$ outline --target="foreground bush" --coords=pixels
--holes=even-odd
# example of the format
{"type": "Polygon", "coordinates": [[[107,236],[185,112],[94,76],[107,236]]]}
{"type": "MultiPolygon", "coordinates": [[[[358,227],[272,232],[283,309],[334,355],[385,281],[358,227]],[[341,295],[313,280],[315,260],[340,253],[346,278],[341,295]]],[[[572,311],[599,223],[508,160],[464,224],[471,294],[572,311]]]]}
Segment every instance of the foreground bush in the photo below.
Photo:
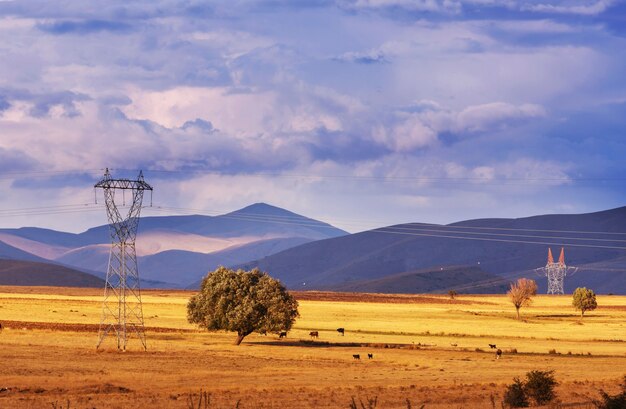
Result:
{"type": "Polygon", "coordinates": [[[622,409],[626,408],[626,375],[625,375],[622,382],[622,393],[612,396],[601,390],[600,393],[602,397],[602,401],[598,401],[594,402],[595,406],[600,409],[622,409]]]}
{"type": "Polygon", "coordinates": [[[543,405],[552,401],[555,397],[554,387],[558,384],[553,375],[554,371],[541,371],[535,370],[527,373],[526,376],[527,379],[524,386],[525,394],[538,405],[543,405]]]}
{"type": "Polygon", "coordinates": [[[512,408],[527,407],[529,406],[528,401],[524,389],[524,383],[517,378],[514,378],[514,383],[508,386],[505,392],[504,397],[504,401],[505,405],[512,408]]]}
{"type": "Polygon", "coordinates": [[[504,404],[511,408],[528,407],[531,400],[537,405],[544,405],[552,401],[555,397],[554,387],[559,384],[554,377],[554,371],[541,371],[535,370],[527,373],[525,382],[523,382],[517,378],[514,378],[514,383],[507,386],[504,396],[504,404]]]}

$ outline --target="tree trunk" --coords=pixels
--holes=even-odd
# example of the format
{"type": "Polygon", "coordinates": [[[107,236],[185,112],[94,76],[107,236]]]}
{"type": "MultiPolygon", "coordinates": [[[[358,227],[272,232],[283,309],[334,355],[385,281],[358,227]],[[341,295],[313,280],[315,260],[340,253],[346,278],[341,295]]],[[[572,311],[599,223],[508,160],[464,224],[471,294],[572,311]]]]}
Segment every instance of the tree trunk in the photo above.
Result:
{"type": "Polygon", "coordinates": [[[519,312],[520,308],[516,306],[517,318],[519,321],[520,319],[520,314],[519,312]]]}
{"type": "Polygon", "coordinates": [[[235,345],[240,345],[244,338],[251,333],[253,332],[251,331],[240,331],[234,344],[235,345]]]}
{"type": "Polygon", "coordinates": [[[585,310],[583,309],[581,309],[581,321],[583,319],[585,310]]]}

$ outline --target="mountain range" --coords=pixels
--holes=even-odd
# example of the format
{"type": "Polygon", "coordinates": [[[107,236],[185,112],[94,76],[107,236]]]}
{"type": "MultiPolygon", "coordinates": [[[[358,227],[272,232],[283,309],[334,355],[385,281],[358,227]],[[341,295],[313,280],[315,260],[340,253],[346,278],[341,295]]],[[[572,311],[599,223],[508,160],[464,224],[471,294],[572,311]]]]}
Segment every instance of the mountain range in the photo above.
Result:
{"type": "MultiPolygon", "coordinates": [[[[564,247],[565,263],[578,269],[571,269],[564,283],[564,291],[571,293],[576,287],[585,286],[604,293],[626,293],[626,206],[601,212],[573,215],[545,215],[514,219],[479,219],[444,225],[413,223],[391,226],[340,237],[312,242],[245,264],[245,268],[258,268],[270,272],[292,288],[303,289],[354,288],[355,284],[370,280],[389,284],[394,278],[405,282],[410,274],[423,274],[423,269],[443,269],[453,266],[475,267],[485,276],[463,285],[451,282],[435,290],[441,292],[452,289],[469,292],[497,291],[501,286],[499,279],[509,282],[522,276],[537,280],[540,292],[547,292],[547,278],[535,269],[546,265],[548,249],[557,252],[564,247]]],[[[425,287],[421,286],[417,289],[407,288],[404,292],[420,292],[425,287]]]]}
{"type": "MultiPolygon", "coordinates": [[[[548,248],[557,256],[563,246],[567,265],[578,267],[570,270],[565,280],[565,292],[571,292],[575,287],[586,286],[600,293],[626,293],[626,207],[586,214],[545,215],[513,219],[476,219],[445,225],[407,223],[351,234],[327,224],[266,204],[259,203],[219,216],[176,216],[144,217],[140,221],[136,247],[143,287],[197,288],[202,277],[219,265],[246,268],[259,268],[278,278],[289,288],[343,291],[402,293],[446,292],[452,290],[468,293],[503,293],[511,281],[519,277],[533,278],[538,282],[540,292],[546,292],[547,278],[535,269],[546,265],[548,248]]],[[[76,234],[38,228],[0,229],[0,273],[7,260],[19,260],[31,263],[49,263],[103,278],[108,259],[110,237],[107,224],[76,234]]],[[[0,284],[8,284],[4,277],[0,274],[0,284]]],[[[37,278],[25,280],[32,284],[37,278]]]]}
{"type": "MultiPolygon", "coordinates": [[[[189,285],[220,265],[232,265],[251,261],[311,241],[341,236],[348,233],[327,224],[261,202],[233,212],[217,216],[205,216],[201,215],[144,217],[140,220],[136,244],[140,275],[144,286],[181,288],[189,285]]],[[[108,224],[75,234],[37,228],[0,229],[0,259],[7,259],[37,262],[51,262],[104,277],[107,267],[111,239],[108,224]]]]}

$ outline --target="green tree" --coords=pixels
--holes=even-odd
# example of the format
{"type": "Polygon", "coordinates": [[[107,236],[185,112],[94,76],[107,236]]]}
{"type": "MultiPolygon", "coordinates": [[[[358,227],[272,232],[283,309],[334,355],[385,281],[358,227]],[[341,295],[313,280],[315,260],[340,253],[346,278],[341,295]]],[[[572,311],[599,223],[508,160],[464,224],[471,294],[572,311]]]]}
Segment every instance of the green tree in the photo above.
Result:
{"type": "Polygon", "coordinates": [[[260,333],[286,331],[290,329],[299,315],[297,302],[279,281],[256,269],[248,271],[228,269],[224,267],[220,267],[209,273],[202,281],[200,292],[190,298],[187,307],[187,317],[189,322],[212,331],[221,330],[238,332],[235,345],[239,345],[245,337],[255,331],[260,333]]]}
{"type": "Polygon", "coordinates": [[[594,310],[597,306],[596,296],[593,290],[583,287],[579,287],[574,291],[572,305],[577,309],[581,311],[581,319],[583,318],[585,311],[594,310]]]}
{"type": "Polygon", "coordinates": [[[535,296],[537,292],[537,285],[534,280],[523,278],[521,278],[517,280],[517,282],[511,284],[509,292],[507,293],[511,301],[516,309],[517,315],[517,319],[520,320],[520,315],[519,311],[522,306],[527,306],[531,304],[532,300],[532,296],[535,296]]]}
{"type": "Polygon", "coordinates": [[[448,294],[450,298],[450,299],[454,300],[455,298],[458,294],[456,290],[450,290],[449,289],[448,294]]]}

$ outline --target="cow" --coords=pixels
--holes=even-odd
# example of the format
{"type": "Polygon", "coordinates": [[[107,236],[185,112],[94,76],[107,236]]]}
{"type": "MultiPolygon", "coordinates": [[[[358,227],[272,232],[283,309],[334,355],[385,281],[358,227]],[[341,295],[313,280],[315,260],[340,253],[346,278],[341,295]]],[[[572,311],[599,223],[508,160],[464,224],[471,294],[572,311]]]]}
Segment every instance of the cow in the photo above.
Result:
{"type": "Polygon", "coordinates": [[[360,360],[360,354],[353,354],[352,357],[353,355],[353,359],[358,360],[360,360]]]}
{"type": "Polygon", "coordinates": [[[499,359],[500,358],[502,354],[502,350],[498,348],[496,352],[496,359],[499,359]]]}
{"type": "Polygon", "coordinates": [[[497,348],[496,345],[497,344],[489,344],[489,346],[491,349],[495,349],[497,348]]]}
{"type": "Polygon", "coordinates": [[[454,347],[457,347],[459,345],[456,343],[451,343],[450,345],[454,347]]]}
{"type": "Polygon", "coordinates": [[[311,338],[319,338],[319,334],[318,331],[311,331],[309,334],[311,338]]]}
{"type": "Polygon", "coordinates": [[[279,339],[284,338],[286,338],[287,334],[287,332],[285,331],[281,331],[279,334],[279,339]]]}
{"type": "Polygon", "coordinates": [[[345,329],[343,328],[339,328],[338,327],[337,332],[341,333],[342,336],[344,336],[345,329]]]}
{"type": "Polygon", "coordinates": [[[373,359],[373,353],[368,353],[367,356],[368,354],[368,359],[373,359]]]}

